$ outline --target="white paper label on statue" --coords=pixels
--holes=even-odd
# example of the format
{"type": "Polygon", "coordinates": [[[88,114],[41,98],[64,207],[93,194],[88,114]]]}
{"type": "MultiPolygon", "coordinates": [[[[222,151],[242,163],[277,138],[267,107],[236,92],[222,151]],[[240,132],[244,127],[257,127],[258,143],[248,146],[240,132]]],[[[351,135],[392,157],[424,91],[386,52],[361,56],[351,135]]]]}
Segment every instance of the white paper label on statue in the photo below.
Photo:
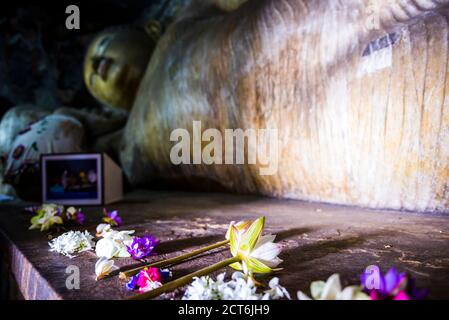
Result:
{"type": "Polygon", "coordinates": [[[399,41],[401,37],[400,33],[392,33],[384,37],[378,39],[372,42],[367,46],[362,55],[361,64],[358,73],[357,77],[362,77],[368,74],[371,74],[384,69],[388,68],[392,66],[393,58],[393,49],[394,45],[399,41]]]}

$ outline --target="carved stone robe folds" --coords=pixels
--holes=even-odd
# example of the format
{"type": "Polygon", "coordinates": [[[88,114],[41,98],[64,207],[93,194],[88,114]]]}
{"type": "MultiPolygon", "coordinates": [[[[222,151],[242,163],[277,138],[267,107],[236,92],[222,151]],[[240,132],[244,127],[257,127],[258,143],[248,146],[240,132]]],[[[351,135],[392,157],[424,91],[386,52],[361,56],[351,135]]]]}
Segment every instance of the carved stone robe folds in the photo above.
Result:
{"type": "Polygon", "coordinates": [[[173,24],[161,40],[147,69],[125,131],[122,154],[122,163],[129,178],[133,183],[150,183],[156,177],[193,179],[208,178],[235,192],[376,208],[403,209],[421,211],[449,211],[449,104],[448,57],[448,0],[249,0],[234,11],[226,12],[210,7],[203,7],[190,11],[173,24]],[[170,139],[170,133],[177,128],[191,129],[193,120],[202,121],[203,128],[230,129],[256,129],[275,128],[279,130],[279,169],[275,175],[261,177],[258,165],[173,165],[170,161],[170,151],[174,144],[170,139]]]}

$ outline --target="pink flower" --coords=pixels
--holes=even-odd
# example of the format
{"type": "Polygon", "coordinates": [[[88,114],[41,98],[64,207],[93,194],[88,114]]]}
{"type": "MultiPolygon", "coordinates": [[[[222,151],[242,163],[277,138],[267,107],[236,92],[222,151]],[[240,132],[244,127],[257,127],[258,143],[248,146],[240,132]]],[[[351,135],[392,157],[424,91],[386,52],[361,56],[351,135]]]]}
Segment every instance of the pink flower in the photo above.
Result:
{"type": "Polygon", "coordinates": [[[407,301],[412,300],[409,296],[405,291],[402,291],[397,294],[397,296],[392,300],[405,300],[407,301]]]}
{"type": "Polygon", "coordinates": [[[149,290],[147,289],[151,290],[161,285],[162,278],[161,274],[158,268],[145,268],[139,273],[137,281],[137,286],[139,287],[139,291],[145,292],[149,290]]]}
{"type": "Polygon", "coordinates": [[[428,293],[428,290],[416,288],[415,279],[408,274],[404,273],[400,273],[394,268],[392,268],[384,275],[378,266],[371,266],[371,268],[366,270],[361,276],[361,282],[365,292],[370,295],[370,300],[424,300],[428,293]]]}

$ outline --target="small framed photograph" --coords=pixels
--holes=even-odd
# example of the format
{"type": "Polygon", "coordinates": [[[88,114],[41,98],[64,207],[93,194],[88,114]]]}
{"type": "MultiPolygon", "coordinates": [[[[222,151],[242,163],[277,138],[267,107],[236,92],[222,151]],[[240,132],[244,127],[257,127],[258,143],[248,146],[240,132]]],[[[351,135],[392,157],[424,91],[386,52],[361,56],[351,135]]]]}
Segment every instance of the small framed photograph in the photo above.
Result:
{"type": "Polygon", "coordinates": [[[122,176],[120,168],[105,154],[99,153],[87,153],[83,154],[46,154],[41,156],[42,188],[42,203],[54,203],[66,205],[102,205],[117,201],[122,199],[122,176]]]}

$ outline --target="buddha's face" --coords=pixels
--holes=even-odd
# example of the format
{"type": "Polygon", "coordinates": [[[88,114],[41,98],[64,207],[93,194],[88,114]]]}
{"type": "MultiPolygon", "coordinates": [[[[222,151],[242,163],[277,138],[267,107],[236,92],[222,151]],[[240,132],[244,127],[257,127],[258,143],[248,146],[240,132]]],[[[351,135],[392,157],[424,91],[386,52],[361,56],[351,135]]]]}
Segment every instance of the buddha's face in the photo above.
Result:
{"type": "Polygon", "coordinates": [[[155,41],[143,30],[131,29],[121,28],[123,29],[108,30],[101,33],[93,40],[88,49],[84,64],[84,78],[87,88],[94,97],[102,103],[110,106],[128,110],[132,107],[137,90],[145,71],[155,46],[155,41]]]}

